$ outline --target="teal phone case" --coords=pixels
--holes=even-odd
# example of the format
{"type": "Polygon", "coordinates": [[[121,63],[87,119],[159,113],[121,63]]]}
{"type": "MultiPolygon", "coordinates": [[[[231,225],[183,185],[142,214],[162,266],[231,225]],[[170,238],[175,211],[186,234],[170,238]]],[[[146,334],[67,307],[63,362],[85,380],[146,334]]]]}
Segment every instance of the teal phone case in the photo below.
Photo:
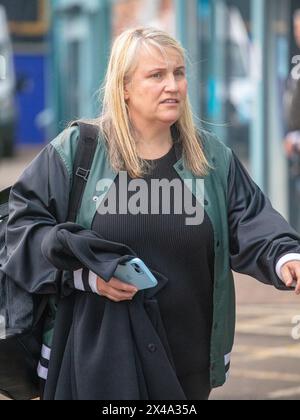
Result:
{"type": "Polygon", "coordinates": [[[140,258],[134,258],[123,264],[119,264],[113,276],[125,282],[135,286],[140,290],[149,288],[157,286],[157,281],[151,272],[145,264],[140,258]]]}

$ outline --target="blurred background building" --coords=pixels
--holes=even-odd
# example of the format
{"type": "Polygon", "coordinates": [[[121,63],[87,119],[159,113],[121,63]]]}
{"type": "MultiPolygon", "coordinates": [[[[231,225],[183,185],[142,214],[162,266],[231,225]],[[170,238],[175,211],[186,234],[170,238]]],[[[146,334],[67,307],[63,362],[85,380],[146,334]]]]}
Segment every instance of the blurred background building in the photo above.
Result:
{"type": "MultiPolygon", "coordinates": [[[[79,117],[95,117],[100,111],[99,90],[104,77],[110,46],[114,37],[127,28],[138,25],[150,25],[166,30],[179,39],[187,51],[189,58],[188,72],[190,96],[195,116],[204,127],[216,132],[224,143],[230,146],[248,168],[253,178],[270,198],[274,206],[300,231],[300,189],[297,193],[283,145],[283,141],[288,131],[286,99],[290,93],[291,79],[300,76],[300,19],[295,19],[299,14],[300,0],[0,0],[0,55],[6,62],[5,78],[0,68],[0,189],[10,184],[39,149],[56,136],[70,121],[79,117]],[[5,156],[14,157],[8,161],[5,156]]],[[[300,370],[295,363],[300,356],[300,344],[292,340],[290,333],[292,316],[297,315],[298,301],[287,295],[283,297],[259,285],[257,291],[252,279],[243,279],[238,287],[239,316],[236,361],[242,366],[233,372],[233,381],[224,395],[228,398],[236,396],[258,397],[268,390],[270,398],[278,398],[300,396],[300,370]],[[249,389],[249,378],[253,380],[249,389]]]]}
{"type": "MultiPolygon", "coordinates": [[[[46,0],[39,1],[25,0],[9,0],[0,2],[6,12],[9,30],[13,47],[13,59],[16,77],[16,88],[15,105],[16,109],[14,114],[15,120],[15,130],[13,130],[16,142],[21,143],[38,144],[44,141],[44,135],[37,124],[36,117],[46,106],[46,99],[45,62],[49,53],[48,47],[49,43],[48,39],[49,29],[49,5],[46,0]]],[[[12,75],[7,72],[7,80],[12,75]]],[[[12,149],[8,149],[8,154],[12,153],[12,149]]]]}

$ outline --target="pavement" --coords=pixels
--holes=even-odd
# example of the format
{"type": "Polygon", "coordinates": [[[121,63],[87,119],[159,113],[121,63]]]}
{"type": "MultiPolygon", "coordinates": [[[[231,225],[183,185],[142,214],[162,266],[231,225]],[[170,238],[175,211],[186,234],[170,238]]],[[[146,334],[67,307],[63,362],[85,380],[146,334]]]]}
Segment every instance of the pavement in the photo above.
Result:
{"type": "Polygon", "coordinates": [[[300,400],[300,297],[291,292],[281,292],[270,286],[263,285],[254,279],[244,275],[236,274],[235,281],[237,292],[237,319],[236,338],[232,356],[230,377],[226,385],[214,391],[211,396],[211,400],[300,400]]]}
{"type": "MultiPolygon", "coordinates": [[[[232,356],[230,377],[226,385],[212,392],[211,400],[300,400],[300,298],[290,292],[280,292],[269,286],[264,285],[245,275],[235,274],[235,281],[237,293],[237,324],[235,345],[232,356]]],[[[36,156],[40,149],[27,149],[19,150],[17,157],[12,160],[0,160],[0,190],[12,184],[21,173],[26,165],[36,156]]]]}
{"type": "Polygon", "coordinates": [[[37,147],[24,147],[17,150],[16,156],[12,159],[6,159],[0,158],[0,190],[4,189],[14,183],[22,172],[27,164],[38,154],[42,147],[35,148],[37,147]]]}

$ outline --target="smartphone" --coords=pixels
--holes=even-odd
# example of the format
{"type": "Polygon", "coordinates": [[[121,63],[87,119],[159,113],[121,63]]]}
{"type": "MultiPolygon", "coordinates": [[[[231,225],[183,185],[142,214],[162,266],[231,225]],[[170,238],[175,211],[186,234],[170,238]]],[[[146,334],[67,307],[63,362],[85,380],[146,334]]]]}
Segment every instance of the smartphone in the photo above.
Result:
{"type": "Polygon", "coordinates": [[[118,264],[117,268],[114,273],[114,276],[122,281],[130,284],[135,286],[139,290],[151,288],[157,286],[157,281],[151,272],[145,264],[140,258],[134,258],[126,262],[118,264]]]}

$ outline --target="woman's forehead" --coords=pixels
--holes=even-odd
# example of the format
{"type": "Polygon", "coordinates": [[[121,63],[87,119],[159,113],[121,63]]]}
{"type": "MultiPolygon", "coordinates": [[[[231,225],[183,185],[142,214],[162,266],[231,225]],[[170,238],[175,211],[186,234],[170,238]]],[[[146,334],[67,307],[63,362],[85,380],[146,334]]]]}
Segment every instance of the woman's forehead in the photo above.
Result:
{"type": "Polygon", "coordinates": [[[176,49],[169,47],[163,47],[162,51],[157,47],[152,46],[148,46],[145,48],[141,48],[137,55],[137,68],[141,68],[146,69],[154,67],[157,68],[157,67],[161,68],[177,66],[184,66],[184,60],[182,56],[176,49]]]}

